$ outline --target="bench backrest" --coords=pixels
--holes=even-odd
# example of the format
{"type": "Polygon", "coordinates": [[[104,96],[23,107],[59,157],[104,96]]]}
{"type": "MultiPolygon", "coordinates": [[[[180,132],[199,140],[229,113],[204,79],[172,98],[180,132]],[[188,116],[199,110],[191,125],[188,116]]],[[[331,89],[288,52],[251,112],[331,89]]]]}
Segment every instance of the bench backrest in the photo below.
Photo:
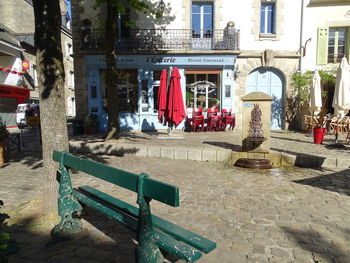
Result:
{"type": "MultiPolygon", "coordinates": [[[[109,182],[137,193],[138,183],[140,175],[135,174],[99,163],[74,156],[65,152],[53,151],[53,160],[62,164],[66,167],[74,169],[85,173],[109,182]]],[[[143,179],[143,195],[152,199],[156,200],[174,207],[179,207],[179,188],[148,177],[143,179]]]]}

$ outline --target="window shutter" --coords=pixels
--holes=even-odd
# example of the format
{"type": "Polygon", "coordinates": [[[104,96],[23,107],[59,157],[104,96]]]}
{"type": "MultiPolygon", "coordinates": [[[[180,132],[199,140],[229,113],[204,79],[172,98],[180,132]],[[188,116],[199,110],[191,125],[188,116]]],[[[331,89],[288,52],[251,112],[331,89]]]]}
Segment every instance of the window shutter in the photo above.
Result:
{"type": "Polygon", "coordinates": [[[350,56],[350,29],[348,26],[346,29],[345,47],[345,54],[347,58],[350,58],[349,54],[350,56]]]}
{"type": "Polygon", "coordinates": [[[319,65],[323,65],[327,64],[328,45],[328,27],[320,27],[322,28],[318,28],[317,50],[317,59],[316,64],[319,65]]]}

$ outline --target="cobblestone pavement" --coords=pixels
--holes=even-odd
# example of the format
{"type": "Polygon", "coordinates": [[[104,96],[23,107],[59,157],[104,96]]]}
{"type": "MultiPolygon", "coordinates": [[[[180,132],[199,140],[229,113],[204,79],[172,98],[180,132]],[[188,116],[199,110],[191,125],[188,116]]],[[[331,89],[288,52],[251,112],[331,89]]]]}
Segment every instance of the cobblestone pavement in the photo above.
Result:
{"type": "MultiPolygon", "coordinates": [[[[217,163],[133,157],[91,156],[97,161],[136,173],[147,172],[152,177],[179,186],[181,199],[179,208],[171,208],[153,201],[152,206],[153,213],[217,242],[217,249],[202,258],[199,262],[232,263],[239,262],[267,262],[271,263],[298,262],[302,263],[313,262],[341,262],[346,263],[350,262],[350,252],[349,248],[350,238],[350,170],[321,170],[294,168],[286,170],[257,171],[245,170],[217,163]]],[[[91,211],[83,222],[88,231],[84,236],[75,240],[45,248],[42,241],[36,239],[34,230],[18,241],[22,246],[22,250],[15,256],[9,262],[134,262],[133,256],[135,244],[135,235],[91,211]]],[[[9,210],[12,206],[23,202],[40,193],[42,186],[40,159],[37,155],[29,157],[21,157],[0,169],[1,185],[0,196],[9,210]]],[[[135,203],[136,199],[135,195],[83,174],[76,172],[73,176],[73,184],[88,184],[119,197],[128,202],[135,203]]]]}

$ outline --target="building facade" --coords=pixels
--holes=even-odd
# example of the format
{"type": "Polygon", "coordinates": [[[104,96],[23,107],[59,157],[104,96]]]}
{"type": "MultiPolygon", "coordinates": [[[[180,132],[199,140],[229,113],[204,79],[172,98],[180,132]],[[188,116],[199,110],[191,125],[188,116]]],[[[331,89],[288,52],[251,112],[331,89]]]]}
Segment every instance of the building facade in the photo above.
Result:
{"type": "Polygon", "coordinates": [[[303,51],[301,69],[302,72],[309,71],[314,71],[315,69],[333,71],[337,68],[342,57],[345,56],[349,59],[350,51],[350,0],[344,0],[340,1],[334,0],[313,0],[309,1],[306,1],[304,7],[304,18],[306,22],[303,24],[302,35],[302,43],[303,51]]]}
{"type": "Polygon", "coordinates": [[[16,126],[16,121],[15,114],[18,104],[26,102],[29,98],[29,90],[22,87],[24,74],[22,64],[21,53],[23,50],[18,39],[11,35],[8,30],[4,25],[0,24],[0,120],[5,123],[7,127],[11,127],[16,126]]]}
{"type": "MultiPolygon", "coordinates": [[[[29,91],[30,95],[26,102],[35,103],[39,103],[39,95],[36,68],[36,51],[34,43],[34,34],[35,30],[34,15],[32,0],[2,0],[0,4],[0,23],[6,26],[10,34],[18,40],[21,51],[19,55],[19,60],[28,62],[28,68],[25,69],[25,73],[22,77],[22,81],[21,86],[29,91]],[[17,11],[21,9],[21,13],[17,11]]],[[[74,82],[74,73],[72,51],[72,35],[70,27],[70,16],[68,10],[69,2],[61,0],[60,2],[62,22],[61,33],[61,41],[63,56],[63,62],[66,74],[65,89],[66,112],[67,116],[75,116],[75,105],[74,82]]]]}
{"type": "MultiPolygon", "coordinates": [[[[222,109],[233,109],[237,119],[237,129],[241,129],[242,102],[240,98],[250,92],[261,91],[273,96],[271,123],[271,129],[287,129],[285,118],[285,105],[287,96],[292,96],[293,87],[291,81],[292,75],[298,71],[300,60],[301,26],[303,1],[271,0],[252,0],[248,1],[224,0],[193,1],[189,0],[166,0],[163,19],[156,19],[150,16],[131,10],[117,16],[117,66],[125,78],[118,85],[121,101],[121,129],[141,130],[164,129],[157,119],[157,95],[161,70],[178,66],[181,76],[181,84],[185,105],[190,108],[208,108],[216,104],[222,109]],[[125,17],[134,22],[131,28],[126,27],[125,17]]],[[[77,105],[77,117],[82,119],[88,114],[92,113],[99,116],[101,124],[105,124],[106,110],[108,106],[105,101],[104,73],[106,65],[103,53],[104,44],[102,27],[105,15],[105,9],[93,9],[94,1],[85,0],[72,2],[73,33],[75,74],[77,105]]],[[[155,9],[160,2],[153,1],[155,9]]]]}

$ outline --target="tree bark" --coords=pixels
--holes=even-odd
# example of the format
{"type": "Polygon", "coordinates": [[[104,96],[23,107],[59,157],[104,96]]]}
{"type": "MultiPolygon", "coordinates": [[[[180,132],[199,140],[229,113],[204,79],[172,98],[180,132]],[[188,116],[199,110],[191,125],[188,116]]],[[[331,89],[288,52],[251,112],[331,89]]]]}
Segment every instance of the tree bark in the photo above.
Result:
{"type": "Polygon", "coordinates": [[[65,79],[62,50],[61,45],[61,18],[59,0],[33,0],[35,23],[35,37],[36,57],[40,103],[40,112],[44,171],[42,183],[44,190],[44,201],[43,212],[57,212],[57,207],[58,185],[56,181],[56,171],[58,166],[52,159],[52,150],[68,151],[68,138],[67,125],[65,111],[64,83],[65,79]]]}
{"type": "Polygon", "coordinates": [[[119,94],[117,86],[117,77],[116,54],[116,24],[117,12],[116,3],[113,4],[113,0],[107,0],[106,3],[107,12],[106,19],[106,29],[105,33],[106,47],[106,89],[107,99],[108,121],[108,130],[105,138],[106,140],[119,138],[120,130],[119,107],[119,94]]]}

